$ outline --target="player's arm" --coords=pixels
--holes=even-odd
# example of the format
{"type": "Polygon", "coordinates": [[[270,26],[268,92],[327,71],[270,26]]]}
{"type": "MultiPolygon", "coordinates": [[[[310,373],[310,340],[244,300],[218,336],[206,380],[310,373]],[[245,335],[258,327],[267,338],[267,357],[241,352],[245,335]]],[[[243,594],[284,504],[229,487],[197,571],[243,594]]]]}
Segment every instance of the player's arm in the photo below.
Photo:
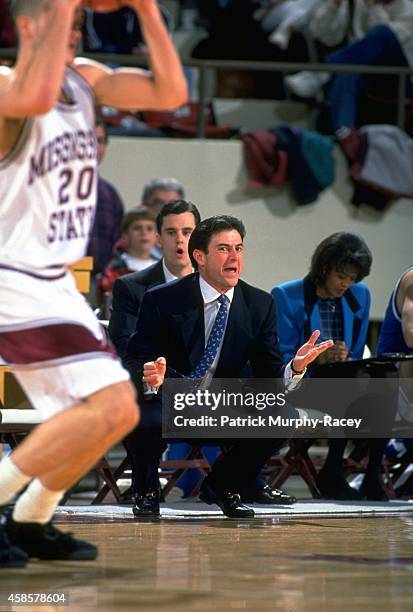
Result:
{"type": "Polygon", "coordinates": [[[0,117],[17,119],[46,113],[53,107],[58,98],[63,78],[75,8],[80,4],[79,0],[60,0],[47,3],[47,8],[36,21],[28,17],[22,16],[18,17],[18,28],[24,36],[26,40],[32,38],[32,52],[20,53],[14,69],[0,69],[0,117]]]}
{"type": "Polygon", "coordinates": [[[76,68],[94,89],[98,104],[108,105],[121,109],[172,109],[180,106],[187,101],[187,86],[180,59],[164,24],[158,7],[155,0],[131,0],[123,3],[135,9],[140,20],[146,44],[148,48],[151,72],[135,68],[127,68],[111,69],[96,62],[82,58],[76,58],[75,63],[76,68]]]}

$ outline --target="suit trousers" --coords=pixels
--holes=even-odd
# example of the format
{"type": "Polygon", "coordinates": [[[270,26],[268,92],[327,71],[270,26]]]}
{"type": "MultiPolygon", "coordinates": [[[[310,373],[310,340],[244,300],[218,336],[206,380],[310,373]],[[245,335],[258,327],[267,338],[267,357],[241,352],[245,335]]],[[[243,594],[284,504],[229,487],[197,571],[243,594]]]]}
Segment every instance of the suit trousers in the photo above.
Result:
{"type": "MultiPolygon", "coordinates": [[[[255,487],[255,480],[268,459],[282,446],[285,440],[272,438],[242,439],[190,439],[180,439],[195,445],[206,446],[220,446],[223,451],[213,465],[208,481],[213,487],[220,491],[240,492],[255,487]]],[[[159,487],[158,472],[159,464],[162,454],[166,450],[169,440],[162,438],[162,410],[160,402],[154,400],[141,403],[141,422],[123,441],[125,447],[131,459],[132,475],[132,489],[134,494],[141,495],[153,491],[157,492],[159,487]]],[[[170,440],[176,442],[178,439],[170,440]]]]}

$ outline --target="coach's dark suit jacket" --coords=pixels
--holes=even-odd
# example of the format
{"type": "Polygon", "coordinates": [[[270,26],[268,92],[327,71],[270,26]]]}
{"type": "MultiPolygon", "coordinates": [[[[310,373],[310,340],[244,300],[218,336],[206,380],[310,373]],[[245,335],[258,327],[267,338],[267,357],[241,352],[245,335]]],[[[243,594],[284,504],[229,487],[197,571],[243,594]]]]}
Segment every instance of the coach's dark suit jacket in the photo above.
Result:
{"type": "Polygon", "coordinates": [[[128,274],[118,278],[115,282],[113,288],[112,311],[109,323],[109,335],[119,355],[122,359],[125,357],[129,338],[135,330],[139,312],[145,292],[150,288],[157,285],[162,284],[166,281],[161,260],[149,267],[141,271],[128,274]]]}
{"type": "MultiPolygon", "coordinates": [[[[171,283],[150,289],[145,294],[140,311],[136,331],[129,340],[125,362],[137,387],[141,389],[143,363],[164,356],[167,362],[167,376],[188,375],[198,363],[203,353],[205,344],[204,317],[204,306],[197,272],[171,283]]],[[[235,288],[222,347],[215,374],[216,378],[235,378],[245,375],[245,370],[248,366],[255,378],[278,378],[283,376],[284,364],[279,349],[276,334],[274,301],[268,293],[240,281],[235,288]]],[[[159,459],[166,446],[166,441],[161,438],[161,402],[159,393],[148,400],[140,392],[141,422],[137,429],[126,438],[126,445],[131,455],[137,479],[136,488],[139,494],[152,489],[157,481],[157,468],[159,459]]],[[[244,473],[244,478],[255,478],[265,461],[274,451],[276,444],[273,440],[234,440],[233,448],[220,463],[220,478],[222,486],[229,486],[230,473],[237,464],[237,472],[244,473]],[[248,453],[245,448],[245,442],[250,444],[248,453]]]]}
{"type": "MultiPolygon", "coordinates": [[[[127,363],[136,374],[135,379],[138,383],[142,375],[142,366],[145,361],[149,361],[161,356],[165,356],[168,367],[185,375],[189,374],[195,367],[201,358],[205,347],[204,306],[197,273],[193,273],[181,279],[160,287],[155,287],[146,292],[140,310],[136,331],[129,340],[127,351],[127,363]]],[[[235,288],[220,356],[215,374],[216,378],[229,378],[241,376],[249,363],[254,377],[261,378],[275,378],[283,376],[284,364],[279,348],[275,328],[275,309],[273,301],[269,294],[240,280],[235,288]]]]}

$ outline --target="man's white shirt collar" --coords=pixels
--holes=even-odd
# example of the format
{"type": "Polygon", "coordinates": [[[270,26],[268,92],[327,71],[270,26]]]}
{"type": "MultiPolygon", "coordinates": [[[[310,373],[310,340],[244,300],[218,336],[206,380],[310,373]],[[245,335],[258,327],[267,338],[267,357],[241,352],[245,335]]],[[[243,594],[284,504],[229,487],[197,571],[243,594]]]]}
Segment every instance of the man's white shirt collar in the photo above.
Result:
{"type": "Polygon", "coordinates": [[[163,271],[165,278],[165,283],[169,283],[180,278],[180,277],[173,275],[166,266],[164,258],[163,257],[162,262],[163,271]]]}
{"type": "Polygon", "coordinates": [[[166,266],[164,259],[162,259],[162,263],[163,271],[165,278],[165,282],[167,283],[172,282],[172,281],[177,279],[178,277],[174,275],[170,272],[166,266]]]}
{"type": "MultiPolygon", "coordinates": [[[[219,292],[209,284],[200,276],[199,278],[200,286],[201,293],[203,298],[204,304],[208,304],[218,299],[218,297],[223,294],[219,292]]],[[[231,305],[233,299],[234,293],[234,287],[231,288],[225,293],[231,305]]]]}

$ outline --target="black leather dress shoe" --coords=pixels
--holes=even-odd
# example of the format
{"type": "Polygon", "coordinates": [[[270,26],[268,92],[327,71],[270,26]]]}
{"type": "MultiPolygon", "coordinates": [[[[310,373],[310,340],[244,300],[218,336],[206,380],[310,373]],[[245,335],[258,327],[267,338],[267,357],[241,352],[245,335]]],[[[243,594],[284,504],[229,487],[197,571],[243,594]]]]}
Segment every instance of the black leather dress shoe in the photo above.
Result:
{"type": "Polygon", "coordinates": [[[247,503],[264,504],[268,505],[273,504],[290,505],[296,502],[298,500],[293,496],[289,496],[281,490],[271,488],[268,484],[261,489],[257,488],[241,495],[242,501],[247,503]]]}
{"type": "Polygon", "coordinates": [[[136,495],[134,499],[134,504],[132,509],[134,514],[136,518],[149,517],[160,517],[159,496],[154,492],[150,492],[143,495],[136,495]]]}
{"type": "Polygon", "coordinates": [[[339,474],[325,474],[321,470],[317,476],[316,484],[320,494],[319,497],[322,499],[326,499],[342,501],[358,501],[362,499],[361,494],[355,489],[351,487],[343,476],[339,474]]]}
{"type": "Polygon", "coordinates": [[[226,516],[232,518],[253,518],[255,515],[254,511],[241,503],[241,499],[239,494],[230,492],[219,492],[217,491],[207,483],[204,482],[201,487],[199,496],[200,500],[208,504],[214,504],[218,505],[226,516]]]}
{"type": "Polygon", "coordinates": [[[360,488],[360,492],[363,498],[364,499],[370,501],[390,501],[388,496],[382,487],[378,479],[369,479],[365,477],[360,488]]]}

